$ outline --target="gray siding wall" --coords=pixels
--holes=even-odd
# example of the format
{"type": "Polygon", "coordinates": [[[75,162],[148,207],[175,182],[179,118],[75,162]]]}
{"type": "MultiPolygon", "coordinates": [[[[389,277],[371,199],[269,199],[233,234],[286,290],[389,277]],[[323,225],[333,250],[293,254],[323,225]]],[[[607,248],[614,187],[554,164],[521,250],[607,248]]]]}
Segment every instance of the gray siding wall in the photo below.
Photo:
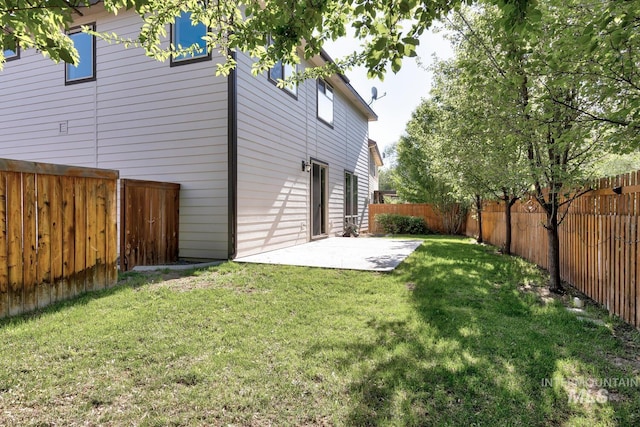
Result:
{"type": "MultiPolygon", "coordinates": [[[[328,236],[342,234],[344,221],[344,170],[358,174],[359,192],[359,213],[366,209],[365,200],[368,194],[368,118],[354,108],[344,95],[339,92],[338,85],[334,85],[334,127],[330,127],[317,118],[317,93],[316,80],[306,81],[299,85],[297,99],[268,81],[266,74],[255,77],[250,74],[251,60],[245,55],[238,56],[238,255],[243,256],[298,244],[309,241],[311,225],[310,204],[310,189],[311,173],[301,170],[301,162],[312,158],[328,164],[328,187],[329,197],[328,220],[328,236]]],[[[363,229],[367,228],[367,216],[364,215],[363,229]]]]}
{"type": "MultiPolygon", "coordinates": [[[[22,51],[20,59],[6,63],[4,71],[0,72],[0,157],[120,170],[120,177],[181,183],[180,238],[180,256],[196,258],[227,258],[227,78],[215,76],[215,60],[173,67],[146,57],[142,50],[97,41],[97,81],[64,86],[64,64],[55,64],[34,50],[22,51]],[[59,135],[60,122],[68,122],[68,135],[59,135]]],[[[93,8],[78,19],[77,24],[96,22],[98,32],[115,32],[122,36],[135,36],[140,27],[140,20],[134,13],[124,12],[115,17],[93,8]]]]}

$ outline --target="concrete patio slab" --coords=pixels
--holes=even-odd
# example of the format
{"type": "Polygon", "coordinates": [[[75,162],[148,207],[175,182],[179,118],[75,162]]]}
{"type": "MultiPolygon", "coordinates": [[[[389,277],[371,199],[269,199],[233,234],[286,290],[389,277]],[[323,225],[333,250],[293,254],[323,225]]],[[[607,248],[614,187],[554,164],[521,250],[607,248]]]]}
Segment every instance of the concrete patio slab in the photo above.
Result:
{"type": "Polygon", "coordinates": [[[296,246],[244,257],[237,258],[233,261],[240,262],[288,265],[343,269],[375,271],[392,271],[417,248],[421,245],[422,240],[411,240],[367,237],[351,238],[336,237],[319,240],[296,246]]]}

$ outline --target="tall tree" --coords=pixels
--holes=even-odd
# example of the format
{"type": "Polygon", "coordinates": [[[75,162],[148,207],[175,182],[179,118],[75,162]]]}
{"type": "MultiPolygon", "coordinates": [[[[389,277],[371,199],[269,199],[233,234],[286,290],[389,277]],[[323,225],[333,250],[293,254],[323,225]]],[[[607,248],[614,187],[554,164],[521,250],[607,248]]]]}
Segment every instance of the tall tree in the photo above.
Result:
{"type": "MultiPolygon", "coordinates": [[[[460,46],[467,45],[486,56],[484,63],[492,66],[494,79],[477,79],[481,84],[469,85],[468,92],[486,96],[495,107],[511,106],[502,110],[504,121],[511,130],[513,139],[526,156],[526,172],[534,189],[533,196],[546,215],[545,225],[549,240],[548,261],[551,291],[562,291],[559,266],[559,227],[570,203],[581,191],[575,192],[590,177],[591,168],[603,154],[614,151],[619,152],[637,145],[637,140],[616,137],[616,128],[630,129],[633,123],[621,124],[597,117],[589,111],[601,112],[614,111],[606,105],[612,101],[602,95],[603,76],[595,72],[585,73],[582,68],[584,51],[580,46],[581,24],[593,18],[584,14],[575,14],[578,1],[549,1],[539,5],[539,14],[525,30],[506,34],[495,25],[496,19],[503,12],[489,6],[463,12],[458,22],[461,29],[460,46]]],[[[480,75],[487,72],[478,61],[460,62],[469,76],[480,75]]],[[[627,100],[620,100],[617,104],[627,104],[627,100]]]]}
{"type": "Polygon", "coordinates": [[[506,117],[510,114],[511,103],[491,99],[484,91],[496,78],[486,57],[477,47],[469,44],[459,44],[456,50],[456,58],[447,62],[440,62],[434,69],[434,87],[431,93],[443,112],[441,129],[443,142],[440,146],[440,157],[445,169],[453,173],[463,192],[474,199],[479,220],[479,240],[482,241],[482,199],[487,197],[501,199],[505,207],[505,235],[504,252],[510,255],[512,238],[511,209],[515,202],[526,192],[528,185],[528,177],[524,171],[524,156],[518,140],[518,135],[514,135],[506,117]]]}

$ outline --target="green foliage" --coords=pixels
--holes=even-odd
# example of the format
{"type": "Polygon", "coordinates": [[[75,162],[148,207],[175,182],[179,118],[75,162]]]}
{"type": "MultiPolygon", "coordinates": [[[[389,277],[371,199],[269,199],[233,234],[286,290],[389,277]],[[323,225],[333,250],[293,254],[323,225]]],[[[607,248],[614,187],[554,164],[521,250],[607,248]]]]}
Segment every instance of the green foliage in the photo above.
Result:
{"type": "Polygon", "coordinates": [[[409,216],[397,214],[377,214],[375,217],[375,221],[381,226],[385,233],[394,234],[409,234],[422,235],[431,234],[431,232],[428,228],[423,218],[419,217],[409,216]]]}
{"type": "MultiPolygon", "coordinates": [[[[174,1],[158,0],[108,0],[92,5],[90,0],[50,0],[34,6],[29,3],[12,0],[0,0],[0,23],[5,30],[0,36],[2,48],[11,48],[18,41],[23,48],[36,48],[55,61],[77,61],[77,53],[70,41],[59,29],[67,30],[72,23],[74,14],[86,7],[103,7],[113,15],[124,9],[134,9],[142,19],[140,33],[131,39],[112,34],[101,34],[105,40],[144,48],[148,55],[162,61],[181,52],[165,43],[168,25],[183,11],[191,11],[192,21],[203,23],[212,30],[205,36],[210,49],[217,50],[226,60],[218,64],[218,73],[227,74],[235,66],[232,51],[248,52],[254,59],[254,73],[263,72],[279,60],[289,63],[299,63],[298,52],[299,47],[304,58],[311,58],[319,54],[324,41],[345,37],[349,31],[363,42],[361,49],[324,67],[309,67],[297,78],[310,78],[332,73],[358,65],[366,66],[370,76],[383,77],[388,70],[399,72],[404,58],[415,57],[420,35],[434,22],[461,4],[461,0],[428,1],[424,0],[402,0],[390,2],[386,0],[352,0],[300,1],[278,0],[265,2],[250,0],[209,1],[191,0],[174,1]],[[266,48],[268,34],[273,38],[274,43],[266,48]]],[[[501,0],[491,0],[506,9],[505,28],[519,28],[513,23],[536,10],[536,2],[529,0],[515,0],[505,3],[501,0]]]]}

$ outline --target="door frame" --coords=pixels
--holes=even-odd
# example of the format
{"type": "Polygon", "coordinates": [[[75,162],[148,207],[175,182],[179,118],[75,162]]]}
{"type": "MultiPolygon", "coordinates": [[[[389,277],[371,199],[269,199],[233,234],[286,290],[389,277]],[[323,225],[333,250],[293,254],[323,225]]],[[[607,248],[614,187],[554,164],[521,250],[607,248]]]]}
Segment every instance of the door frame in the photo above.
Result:
{"type": "Polygon", "coordinates": [[[328,198],[329,164],[323,161],[314,158],[310,158],[311,169],[310,172],[310,186],[309,211],[310,219],[309,236],[310,240],[314,240],[326,238],[329,234],[328,216],[328,198]],[[324,170],[324,186],[322,183],[322,179],[320,174],[319,180],[323,188],[320,188],[321,216],[320,218],[316,218],[314,206],[314,199],[316,196],[317,189],[314,180],[314,169],[317,167],[320,171],[324,170]],[[320,225],[321,231],[319,234],[315,234],[315,221],[320,219],[321,223],[320,225]],[[324,225],[324,232],[322,229],[322,225],[324,225]]]}

